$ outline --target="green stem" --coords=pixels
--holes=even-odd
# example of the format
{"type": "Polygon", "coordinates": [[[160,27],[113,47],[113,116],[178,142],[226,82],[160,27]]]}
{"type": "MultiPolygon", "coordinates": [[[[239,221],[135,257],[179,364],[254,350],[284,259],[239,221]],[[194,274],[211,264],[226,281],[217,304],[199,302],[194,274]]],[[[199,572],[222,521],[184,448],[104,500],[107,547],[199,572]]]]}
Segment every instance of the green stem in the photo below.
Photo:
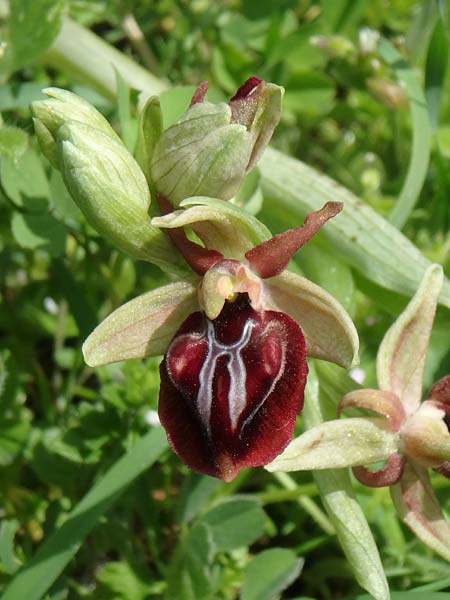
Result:
{"type": "Polygon", "coordinates": [[[167,88],[169,84],[155,77],[149,72],[118,50],[87,29],[79,25],[70,19],[66,18],[59,33],[53,45],[43,57],[45,63],[70,74],[71,77],[83,83],[91,86],[104,96],[112,100],[116,98],[117,92],[117,83],[116,70],[130,87],[141,91],[144,99],[150,96],[159,94],[167,88]]]}

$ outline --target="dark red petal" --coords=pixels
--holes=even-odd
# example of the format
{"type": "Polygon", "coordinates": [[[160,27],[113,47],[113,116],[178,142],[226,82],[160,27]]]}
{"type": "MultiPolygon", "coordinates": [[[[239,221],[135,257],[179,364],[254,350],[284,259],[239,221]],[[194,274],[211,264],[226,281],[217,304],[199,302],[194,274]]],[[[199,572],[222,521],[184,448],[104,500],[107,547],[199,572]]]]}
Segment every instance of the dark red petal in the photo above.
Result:
{"type": "Polygon", "coordinates": [[[445,405],[446,405],[450,411],[450,375],[447,375],[437,381],[432,387],[429,392],[428,397],[429,398],[445,405]]]}
{"type": "Polygon", "coordinates": [[[241,99],[246,98],[263,80],[255,76],[252,76],[246,80],[238,89],[234,96],[230,100],[230,104],[235,101],[241,99]]]}
{"type": "Polygon", "coordinates": [[[299,325],[286,314],[273,311],[256,311],[251,308],[247,294],[239,294],[235,302],[227,302],[218,318],[213,321],[208,320],[202,312],[193,313],[182,325],[174,337],[161,365],[161,383],[159,415],[173,449],[189,467],[196,471],[231,481],[242,467],[265,465],[274,459],[288,445],[293,433],[296,417],[302,408],[307,371],[305,341],[299,325]]]}
{"type": "Polygon", "coordinates": [[[190,107],[197,103],[203,102],[207,92],[208,88],[208,81],[203,81],[198,85],[189,105],[190,107]]]}
{"type": "Polygon", "coordinates": [[[337,215],[343,209],[343,204],[339,202],[327,202],[320,210],[307,214],[303,225],[283,232],[249,250],[245,255],[254,271],[263,279],[269,278],[280,274],[287,266],[289,261],[298,249],[311,239],[316,232],[331,218],[337,215]]]}
{"type": "Polygon", "coordinates": [[[372,487],[383,487],[393,485],[399,481],[402,475],[405,463],[405,458],[396,452],[390,456],[384,467],[373,471],[361,466],[353,467],[353,472],[356,478],[363,484],[372,487]]]}
{"type": "MultiPolygon", "coordinates": [[[[189,240],[186,235],[183,228],[168,228],[167,232],[172,242],[176,247],[193,270],[202,275],[217,263],[223,260],[224,256],[218,251],[205,248],[189,240]]],[[[163,216],[173,211],[173,207],[169,200],[159,193],[157,193],[157,201],[163,216]]]]}

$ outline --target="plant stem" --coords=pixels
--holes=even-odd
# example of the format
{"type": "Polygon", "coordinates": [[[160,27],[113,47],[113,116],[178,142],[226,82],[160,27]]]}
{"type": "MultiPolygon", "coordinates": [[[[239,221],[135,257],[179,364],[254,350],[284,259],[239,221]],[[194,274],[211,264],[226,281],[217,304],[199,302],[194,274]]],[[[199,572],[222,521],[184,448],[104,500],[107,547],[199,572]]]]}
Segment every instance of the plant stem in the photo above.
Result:
{"type": "Polygon", "coordinates": [[[107,98],[114,100],[117,94],[116,72],[117,70],[130,87],[141,91],[143,98],[159,94],[168,87],[167,83],[157,78],[124,54],[113,47],[92,32],[76,23],[69,18],[65,18],[58,36],[51,47],[43,56],[45,63],[63,71],[70,73],[71,77],[83,83],[91,86],[107,98]]]}

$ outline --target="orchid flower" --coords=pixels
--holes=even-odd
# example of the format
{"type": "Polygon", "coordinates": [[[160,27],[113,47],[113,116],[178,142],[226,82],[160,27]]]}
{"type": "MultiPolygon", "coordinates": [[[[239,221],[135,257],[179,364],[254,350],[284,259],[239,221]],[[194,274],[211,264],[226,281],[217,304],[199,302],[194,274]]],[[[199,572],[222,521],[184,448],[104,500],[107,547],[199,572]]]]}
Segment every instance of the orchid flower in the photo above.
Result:
{"type": "Polygon", "coordinates": [[[445,476],[450,478],[450,376],[444,377],[433,385],[422,403],[422,380],[425,360],[437,304],[443,283],[443,273],[440,265],[435,264],[428,269],[417,292],[403,312],[385,335],[377,355],[377,376],[379,389],[359,389],[346,394],[338,405],[338,413],[357,407],[375,412],[378,417],[353,417],[326,422],[307,431],[292,442],[280,456],[266,467],[271,471],[283,471],[353,467],[354,476],[362,483],[369,486],[391,486],[391,494],[399,516],[425,544],[450,561],[450,526],[445,519],[431,485],[427,469],[431,468],[445,476]],[[367,465],[385,460],[384,466],[370,470],[367,465]]]}
{"type": "Polygon", "coordinates": [[[286,269],[290,258],[330,219],[342,211],[342,203],[332,202],[306,217],[304,224],[272,237],[266,227],[254,217],[229,202],[269,140],[280,115],[281,88],[251,77],[227,104],[205,103],[206,83],[199,86],[186,113],[164,132],[157,98],[149,99],[141,116],[136,161],[108,130],[107,124],[70,93],[50,90],[51,99],[33,107],[42,148],[62,173],[68,189],[92,225],[130,254],[169,268],[181,260],[187,265],[178,280],[133,299],[109,315],[84,342],[83,351],[87,365],[96,366],[128,359],[162,355],[159,415],[173,449],[193,470],[231,481],[242,467],[265,465],[282,452],[292,438],[296,417],[302,408],[307,371],[306,355],[329,360],[346,367],[354,362],[359,343],[354,325],[341,305],[323,289],[286,269]],[[155,194],[162,216],[149,219],[150,190],[155,194]],[[187,238],[185,227],[196,233],[196,241],[187,238]],[[75,104],[75,120],[68,119],[75,104]]]}

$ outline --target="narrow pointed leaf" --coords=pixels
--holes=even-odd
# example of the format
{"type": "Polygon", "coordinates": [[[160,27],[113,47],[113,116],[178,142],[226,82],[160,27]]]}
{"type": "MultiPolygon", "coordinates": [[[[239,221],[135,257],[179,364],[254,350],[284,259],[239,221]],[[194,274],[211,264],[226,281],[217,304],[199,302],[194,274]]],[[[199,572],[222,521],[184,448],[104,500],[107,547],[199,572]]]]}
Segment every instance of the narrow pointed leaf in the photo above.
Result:
{"type": "Polygon", "coordinates": [[[308,355],[337,363],[342,366],[348,367],[355,362],[359,346],[358,336],[352,321],[341,305],[329,294],[323,289],[306,279],[293,273],[285,272],[278,276],[265,281],[263,303],[265,307],[287,313],[299,323],[304,333],[307,343],[308,355]]]}
{"type": "Polygon", "coordinates": [[[172,228],[189,226],[196,232],[208,248],[214,248],[230,258],[242,258],[248,249],[270,238],[270,231],[256,219],[245,211],[230,203],[219,199],[198,196],[183,200],[179,205],[186,210],[175,211],[163,217],[157,217],[152,220],[153,225],[164,228],[172,228]]]}
{"type": "Polygon", "coordinates": [[[404,473],[400,482],[391,488],[391,494],[395,505],[401,519],[415,534],[423,542],[448,561],[450,561],[450,527],[443,514],[431,485],[427,471],[422,467],[409,461],[405,465],[404,473]]]}
{"type": "Polygon", "coordinates": [[[152,181],[150,170],[151,160],[154,148],[163,130],[162,114],[158,97],[151,97],[146,102],[139,116],[138,130],[138,134],[135,153],[136,159],[150,186],[152,181]]]}
{"type": "Polygon", "coordinates": [[[419,405],[422,394],[422,385],[424,364],[436,308],[443,281],[443,271],[440,265],[435,264],[429,267],[418,290],[406,308],[385,335],[377,355],[377,376],[380,389],[392,392],[398,396],[407,415],[412,413],[419,405]]]}
{"type": "Polygon", "coordinates": [[[179,282],[165,286],[144,294],[130,301],[117,309],[101,323],[97,327],[87,339],[83,346],[83,352],[86,362],[91,366],[95,366],[128,359],[164,354],[171,339],[183,320],[198,308],[196,288],[193,284],[186,282],[179,282]]]}

